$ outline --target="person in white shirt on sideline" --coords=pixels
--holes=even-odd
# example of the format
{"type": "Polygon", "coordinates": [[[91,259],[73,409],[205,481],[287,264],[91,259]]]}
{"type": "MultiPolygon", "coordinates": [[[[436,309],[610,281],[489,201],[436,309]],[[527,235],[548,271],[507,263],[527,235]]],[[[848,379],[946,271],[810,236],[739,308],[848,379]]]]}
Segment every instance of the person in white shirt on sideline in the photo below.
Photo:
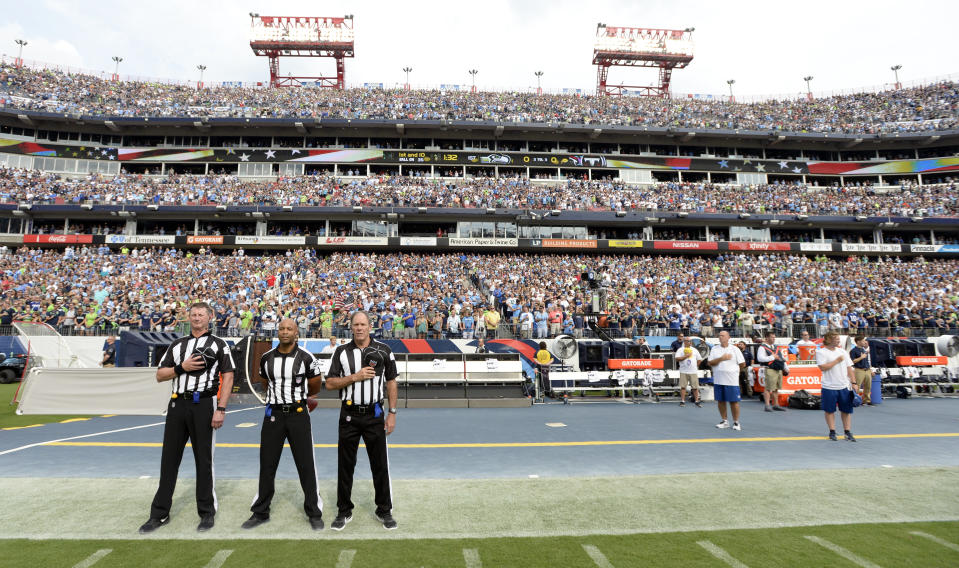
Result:
{"type": "Polygon", "coordinates": [[[846,440],[853,442],[857,441],[851,432],[851,416],[853,412],[853,401],[855,394],[856,382],[853,370],[853,363],[848,352],[843,349],[839,348],[839,334],[835,332],[827,332],[823,339],[823,348],[816,351],[816,362],[822,373],[821,389],[822,397],[821,405],[825,415],[825,420],[829,429],[829,440],[838,441],[835,429],[835,412],[838,405],[840,412],[846,440]]]}
{"type": "Polygon", "coordinates": [[[688,384],[692,392],[694,400],[694,404],[698,407],[702,407],[699,392],[698,369],[700,363],[703,359],[699,351],[692,346],[692,341],[690,337],[684,337],[682,346],[677,349],[675,353],[676,360],[679,364],[680,380],[680,407],[684,407],[686,398],[686,388],[688,384]]]}
{"type": "Polygon", "coordinates": [[[739,370],[745,367],[745,360],[740,349],[730,344],[730,333],[722,330],[719,334],[720,344],[712,347],[709,354],[707,363],[712,369],[714,388],[714,394],[722,421],[716,427],[722,429],[730,427],[727,417],[727,401],[731,407],[733,421],[732,428],[737,431],[742,429],[739,422],[740,406],[739,370]]]}
{"type": "Polygon", "coordinates": [[[778,392],[782,386],[785,363],[775,344],[775,333],[768,330],[765,334],[765,341],[756,352],[757,360],[764,369],[764,377],[765,381],[763,395],[765,405],[764,410],[767,412],[787,410],[779,404],[778,392]]]}

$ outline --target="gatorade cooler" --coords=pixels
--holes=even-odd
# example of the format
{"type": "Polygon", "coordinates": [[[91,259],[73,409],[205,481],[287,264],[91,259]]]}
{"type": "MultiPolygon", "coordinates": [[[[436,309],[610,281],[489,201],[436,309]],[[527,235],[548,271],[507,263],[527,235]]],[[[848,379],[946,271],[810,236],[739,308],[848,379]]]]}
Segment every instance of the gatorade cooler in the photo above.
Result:
{"type": "Polygon", "coordinates": [[[798,359],[802,361],[806,361],[815,360],[815,351],[817,347],[814,345],[809,346],[805,345],[797,346],[798,355],[798,359]]]}

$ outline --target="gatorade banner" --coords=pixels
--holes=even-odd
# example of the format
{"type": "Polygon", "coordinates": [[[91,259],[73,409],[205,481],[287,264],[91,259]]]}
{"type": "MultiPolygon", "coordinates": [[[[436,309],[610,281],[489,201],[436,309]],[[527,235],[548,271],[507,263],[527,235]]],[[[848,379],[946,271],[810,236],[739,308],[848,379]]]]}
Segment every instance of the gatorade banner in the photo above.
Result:
{"type": "Polygon", "coordinates": [[[622,369],[626,370],[645,369],[664,369],[664,359],[608,359],[608,365],[609,369],[622,369]]]}

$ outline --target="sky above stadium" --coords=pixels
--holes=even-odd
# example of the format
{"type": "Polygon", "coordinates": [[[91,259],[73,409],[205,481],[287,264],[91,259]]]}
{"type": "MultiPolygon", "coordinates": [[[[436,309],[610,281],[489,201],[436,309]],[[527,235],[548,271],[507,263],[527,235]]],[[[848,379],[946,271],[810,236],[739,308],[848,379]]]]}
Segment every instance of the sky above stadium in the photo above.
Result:
{"type": "MultiPolygon", "coordinates": [[[[114,56],[123,57],[119,75],[194,81],[200,76],[196,65],[206,65],[205,82],[268,80],[267,59],[255,57],[249,47],[250,12],[278,16],[354,16],[356,58],[347,60],[347,84],[381,83],[389,87],[404,83],[403,67],[413,67],[410,80],[415,89],[450,84],[470,86],[469,69],[475,69],[478,88],[495,90],[536,88],[535,71],[542,71],[543,90],[582,89],[584,93],[595,90],[596,68],[590,63],[597,22],[619,27],[694,28],[695,57],[689,67],[673,74],[672,92],[728,95],[727,79],[735,79],[735,96],[741,100],[760,95],[794,96],[805,91],[804,76],[813,75],[812,91],[823,94],[889,85],[895,80],[891,65],[901,65],[900,80],[906,85],[959,73],[953,29],[959,18],[959,3],[947,1],[817,1],[796,2],[559,0],[407,1],[343,1],[247,0],[166,0],[160,3],[56,0],[0,0],[5,17],[0,26],[0,53],[16,57],[15,39],[27,40],[23,58],[112,74],[114,56]]],[[[333,60],[281,58],[281,74],[335,75],[333,60]]],[[[609,83],[654,84],[655,70],[612,68],[609,83]]]]}

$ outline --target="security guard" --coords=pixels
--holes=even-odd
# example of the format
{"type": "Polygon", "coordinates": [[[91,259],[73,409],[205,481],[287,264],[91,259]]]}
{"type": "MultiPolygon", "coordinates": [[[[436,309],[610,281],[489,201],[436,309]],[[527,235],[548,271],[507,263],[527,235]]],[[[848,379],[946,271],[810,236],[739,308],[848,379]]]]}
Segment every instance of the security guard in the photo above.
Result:
{"type": "Polygon", "coordinates": [[[376,517],[388,531],[398,527],[391,514],[392,506],[391,487],[388,468],[387,437],[395,428],[398,391],[396,381],[398,375],[394,356],[388,345],[370,338],[370,320],[366,311],[357,311],[350,318],[353,340],[336,348],[332,355],[325,388],[340,391],[341,407],[338,438],[338,474],[337,501],[338,513],[330,528],[341,531],[352,518],[353,505],[351,496],[358,445],[361,436],[366,446],[371,468],[375,493],[376,517]],[[384,394],[389,406],[383,407],[384,394]]]}
{"type": "Polygon", "coordinates": [[[260,374],[268,383],[265,416],[261,431],[259,488],[251,508],[252,516],[242,524],[242,528],[251,529],[269,521],[271,501],[274,495],[275,477],[284,443],[288,440],[304,494],[304,509],[314,530],[323,530],[322,501],[318,489],[314,456],[311,424],[306,397],[319,391],[321,379],[318,363],[311,353],[297,346],[298,330],[295,320],[287,318],[279,322],[278,331],[279,346],[261,355],[260,374]]]}
{"type": "Polygon", "coordinates": [[[173,380],[174,384],[165,422],[159,486],[152,503],[149,520],[139,528],[141,534],[150,533],[169,522],[169,514],[178,473],[186,442],[191,441],[196,467],[196,489],[197,509],[201,520],[196,530],[201,532],[210,530],[214,525],[217,502],[214,488],[213,453],[215,442],[215,431],[223,425],[227,403],[232,390],[234,365],[228,344],[222,339],[213,335],[209,328],[213,313],[211,306],[204,302],[197,302],[190,307],[188,315],[191,327],[191,334],[173,342],[166,351],[160,363],[156,376],[158,382],[173,380]]]}

